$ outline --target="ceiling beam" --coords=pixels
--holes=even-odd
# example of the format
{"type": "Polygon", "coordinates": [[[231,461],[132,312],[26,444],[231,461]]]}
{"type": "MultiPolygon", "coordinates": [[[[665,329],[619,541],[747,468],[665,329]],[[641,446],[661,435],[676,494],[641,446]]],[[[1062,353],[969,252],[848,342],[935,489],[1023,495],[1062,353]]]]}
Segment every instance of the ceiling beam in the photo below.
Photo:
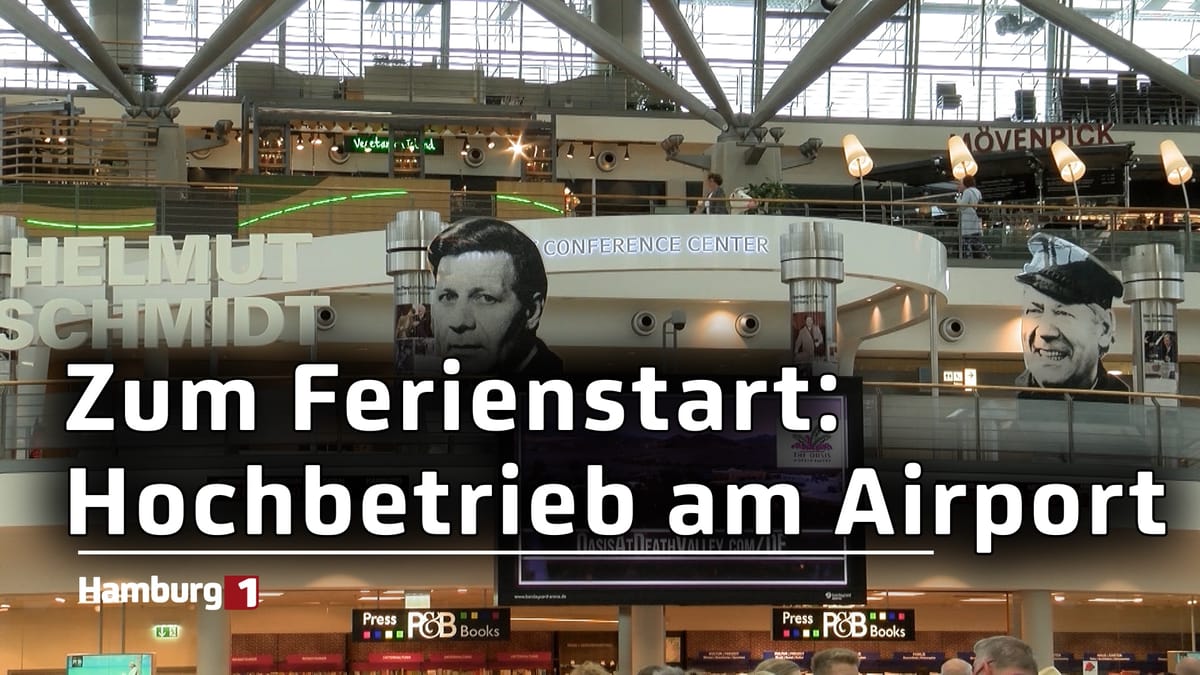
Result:
{"type": "Polygon", "coordinates": [[[597,54],[611,62],[664,97],[677,102],[694,115],[702,118],[723,131],[730,127],[722,115],[707,105],[658,68],[624,46],[621,42],[587,18],[582,16],[559,0],[522,0],[525,4],[549,21],[577,39],[597,54]]]}
{"type": "Polygon", "coordinates": [[[126,99],[131,103],[140,99],[138,94],[113,57],[104,46],[94,30],[81,15],[70,0],[44,0],[44,5],[50,10],[63,26],[73,37],[93,63],[120,93],[126,99]]]}
{"type": "Polygon", "coordinates": [[[649,4],[705,92],[713,102],[717,111],[732,127],[735,123],[734,112],[721,85],[686,20],[680,11],[676,0],[649,0],[649,4]]]}
{"type": "Polygon", "coordinates": [[[1195,103],[1200,104],[1200,82],[1183,72],[1176,69],[1144,49],[1067,7],[1047,0],[1017,0],[1021,4],[1057,26],[1156,81],[1195,103]]]}
{"type": "Polygon", "coordinates": [[[158,104],[164,108],[173,104],[183,95],[206,80],[239,56],[247,49],[276,27],[306,0],[276,0],[269,2],[258,0],[243,0],[240,4],[233,10],[180,71],[179,75],[165,88],[158,104]]]}
{"type": "Polygon", "coordinates": [[[114,83],[89,59],[20,2],[0,2],[0,18],[43,49],[53,57],[97,88],[125,106],[131,105],[133,101],[127,100],[114,83]]]}
{"type": "Polygon", "coordinates": [[[791,92],[796,77],[806,72],[811,61],[836,46],[830,37],[850,27],[858,14],[870,0],[845,0],[831,12],[795,54],[792,60],[761,100],[757,102],[749,128],[760,126],[796,97],[802,89],[791,92]]]}
{"type": "MultiPolygon", "coordinates": [[[[855,15],[843,14],[843,20],[823,35],[825,40],[817,43],[810,51],[809,46],[815,42],[822,29],[817,31],[796,55],[792,62],[772,87],[752,116],[749,126],[753,128],[764,124],[771,119],[785,106],[831,68],[875,30],[904,6],[908,0],[871,0],[862,10],[855,15]]],[[[826,24],[847,7],[845,3],[834,10],[826,24]]]]}

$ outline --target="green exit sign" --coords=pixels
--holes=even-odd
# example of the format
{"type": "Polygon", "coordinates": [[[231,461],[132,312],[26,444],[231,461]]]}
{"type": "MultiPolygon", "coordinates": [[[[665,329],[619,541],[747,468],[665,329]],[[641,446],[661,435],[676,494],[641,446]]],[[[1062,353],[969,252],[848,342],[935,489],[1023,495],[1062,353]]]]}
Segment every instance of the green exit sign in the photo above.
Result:
{"type": "MultiPolygon", "coordinates": [[[[406,136],[393,139],[393,146],[396,152],[419,153],[430,155],[444,155],[444,143],[442,138],[436,137],[426,137],[422,139],[417,136],[406,136]]],[[[346,148],[347,152],[363,153],[388,152],[388,136],[364,135],[347,136],[346,148]]]]}
{"type": "Polygon", "coordinates": [[[153,626],[154,639],[175,639],[179,638],[180,632],[180,626],[173,624],[168,624],[164,625],[157,625],[153,626]]]}

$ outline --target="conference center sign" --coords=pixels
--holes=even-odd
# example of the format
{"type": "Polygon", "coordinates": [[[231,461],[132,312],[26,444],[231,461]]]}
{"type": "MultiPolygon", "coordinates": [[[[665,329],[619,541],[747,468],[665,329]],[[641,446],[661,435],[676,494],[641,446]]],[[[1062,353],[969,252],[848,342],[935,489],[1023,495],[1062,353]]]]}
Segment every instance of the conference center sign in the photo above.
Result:
{"type": "Polygon", "coordinates": [[[849,640],[909,641],[915,640],[915,612],[911,609],[849,610],[818,608],[773,608],[772,613],[772,638],[778,640],[842,641],[849,640]]]}

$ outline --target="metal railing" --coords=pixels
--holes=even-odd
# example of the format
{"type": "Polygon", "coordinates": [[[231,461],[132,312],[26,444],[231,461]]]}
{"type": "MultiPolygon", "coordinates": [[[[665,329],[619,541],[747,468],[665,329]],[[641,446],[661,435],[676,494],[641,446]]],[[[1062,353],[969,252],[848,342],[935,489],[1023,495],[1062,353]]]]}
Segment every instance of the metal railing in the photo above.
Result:
{"type": "Polygon", "coordinates": [[[877,459],[977,461],[1154,468],[1185,469],[1200,467],[1200,397],[1172,395],[987,386],[970,387],[922,383],[867,383],[864,390],[864,434],[867,456],[877,459]]]}
{"type": "MultiPolygon", "coordinates": [[[[1013,68],[920,64],[914,76],[907,65],[845,62],[834,66],[780,110],[779,116],[801,118],[949,121],[968,123],[1052,122],[1111,123],[1127,127],[1162,125],[1194,127],[1200,124],[1200,108],[1171,91],[1131,72],[1072,70],[1067,77],[1047,77],[1045,68],[1013,68]]],[[[276,66],[268,61],[240,61],[194,91],[193,96],[242,102],[312,99],[318,107],[338,102],[344,107],[362,101],[469,103],[546,111],[573,111],[611,114],[626,111],[664,115],[685,115],[677,103],[665,99],[611,66],[599,67],[588,53],[513,52],[488,67],[481,62],[487,51],[453,50],[449,70],[427,65],[439,58],[439,48],[423,48],[405,65],[362,66],[361,75],[299,73],[276,66]]],[[[0,68],[0,89],[8,92],[65,96],[93,90],[90,84],[52,64],[32,62],[18,68],[0,68]]],[[[710,62],[734,109],[752,110],[750,62],[736,59],[715,59],[710,62]]],[[[677,77],[688,92],[702,89],[686,66],[677,77]]],[[[768,62],[764,66],[768,83],[782,73],[788,62],[768,62]]],[[[167,85],[171,77],[163,75],[159,87],[167,85]]]]}
{"type": "MultiPolygon", "coordinates": [[[[107,180],[84,182],[72,177],[63,184],[27,182],[0,186],[0,213],[16,216],[29,236],[121,235],[133,240],[154,234],[221,233],[242,236],[256,232],[308,232],[318,236],[380,230],[400,210],[423,209],[438,211],[446,221],[482,214],[511,220],[580,216],[679,214],[694,211],[697,198],[563,193],[562,185],[554,182],[510,183],[497,192],[447,189],[451,179],[375,179],[374,187],[342,188],[288,180],[236,185],[148,185],[107,180]]],[[[1200,224],[1183,209],[1156,207],[1079,206],[1027,203],[983,204],[975,206],[983,222],[983,239],[991,259],[962,259],[958,231],[958,208],[949,194],[925,198],[865,202],[866,221],[897,226],[933,236],[945,244],[953,265],[1010,267],[1028,259],[1027,240],[1035,232],[1044,230],[1074,241],[1116,269],[1134,246],[1147,243],[1171,243],[1190,262],[1198,259],[1197,236],[1190,235],[1184,223],[1200,224]]],[[[773,199],[759,203],[731,196],[728,200],[735,218],[757,213],[810,218],[863,219],[864,203],[858,199],[773,199]]],[[[370,183],[372,179],[350,178],[355,184],[370,183]]],[[[573,222],[564,219],[563,228],[570,228],[573,222]]]]}
{"type": "MultiPolygon", "coordinates": [[[[868,462],[887,460],[941,461],[1043,466],[1054,472],[1055,466],[1192,470],[1200,468],[1200,397],[1175,395],[986,386],[968,387],[924,383],[864,382],[864,454],[868,462]]],[[[316,407],[312,432],[295,432],[287,415],[259,415],[254,432],[203,431],[207,413],[200,411],[201,431],[63,433],[61,423],[78,400],[84,384],[77,380],[39,380],[0,383],[0,460],[41,460],[105,456],[169,467],[234,457],[280,460],[316,454],[331,461],[363,464],[395,462],[394,456],[456,456],[459,463],[485,459],[495,448],[496,436],[479,432],[441,432],[436,414],[425,418],[429,431],[394,433],[363,433],[350,427],[334,405],[316,407]]],[[[293,391],[290,376],[241,378],[251,381],[258,400],[270,400],[276,408],[287,408],[293,391]]],[[[0,470],[24,470],[28,467],[0,462],[0,470]]],[[[102,402],[92,415],[104,414],[110,402],[102,402]]],[[[119,410],[107,410],[107,414],[120,418],[119,410]]]]}

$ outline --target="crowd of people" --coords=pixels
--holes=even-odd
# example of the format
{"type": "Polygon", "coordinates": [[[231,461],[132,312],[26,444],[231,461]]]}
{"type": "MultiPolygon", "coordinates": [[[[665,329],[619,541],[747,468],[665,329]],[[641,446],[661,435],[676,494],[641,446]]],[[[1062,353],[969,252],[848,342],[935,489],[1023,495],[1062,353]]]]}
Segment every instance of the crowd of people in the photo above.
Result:
{"type": "MultiPolygon", "coordinates": [[[[957,658],[948,659],[941,667],[939,675],[1062,675],[1052,664],[1039,669],[1031,646],[1019,639],[1011,636],[1001,635],[985,638],[975,643],[973,663],[957,658]]],[[[860,659],[858,651],[844,648],[831,648],[814,653],[807,669],[792,660],[773,658],[761,661],[751,675],[858,675],[860,659]]],[[[636,675],[704,675],[696,671],[665,665],[653,665],[641,668],[636,675]]],[[[1200,658],[1188,657],[1180,660],[1176,666],[1175,675],[1200,675],[1200,658]]],[[[588,662],[574,668],[571,675],[611,675],[610,671],[599,664],[588,662]]]]}

